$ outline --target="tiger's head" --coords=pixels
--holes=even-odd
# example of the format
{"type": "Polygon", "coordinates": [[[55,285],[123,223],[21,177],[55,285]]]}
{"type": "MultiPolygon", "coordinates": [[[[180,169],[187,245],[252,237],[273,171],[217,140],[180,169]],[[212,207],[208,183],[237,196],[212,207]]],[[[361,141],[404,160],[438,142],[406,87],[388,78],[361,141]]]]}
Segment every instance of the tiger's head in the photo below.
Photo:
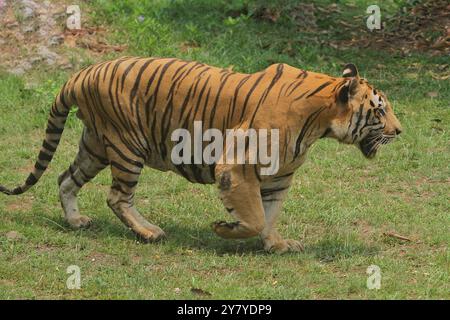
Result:
{"type": "Polygon", "coordinates": [[[343,76],[343,80],[338,87],[336,91],[336,100],[337,116],[333,119],[331,128],[334,137],[344,143],[356,145],[367,158],[373,158],[376,154],[380,146],[389,143],[402,132],[401,124],[395,115],[392,107],[384,94],[372,86],[364,79],[359,77],[356,66],[352,64],[348,64],[344,67],[343,76]]]}

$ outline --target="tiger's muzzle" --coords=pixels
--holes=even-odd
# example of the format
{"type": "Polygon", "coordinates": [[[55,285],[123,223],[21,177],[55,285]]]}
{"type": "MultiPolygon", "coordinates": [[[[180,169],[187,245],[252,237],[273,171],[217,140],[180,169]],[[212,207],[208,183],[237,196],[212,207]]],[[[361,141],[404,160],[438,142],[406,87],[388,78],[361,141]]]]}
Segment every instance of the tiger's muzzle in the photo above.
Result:
{"type": "Polygon", "coordinates": [[[379,133],[381,134],[376,134],[368,135],[361,140],[358,144],[359,149],[361,150],[365,157],[370,159],[371,158],[375,157],[376,154],[379,148],[383,145],[390,143],[397,135],[398,134],[389,134],[379,133]]]}

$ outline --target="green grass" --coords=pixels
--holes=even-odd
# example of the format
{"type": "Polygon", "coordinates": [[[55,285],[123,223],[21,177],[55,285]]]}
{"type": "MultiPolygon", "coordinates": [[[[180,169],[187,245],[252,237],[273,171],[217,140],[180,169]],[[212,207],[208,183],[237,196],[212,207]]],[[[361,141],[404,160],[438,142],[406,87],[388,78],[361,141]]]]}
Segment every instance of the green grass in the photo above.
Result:
{"type": "MultiPolygon", "coordinates": [[[[129,44],[128,54],[148,56],[174,56],[226,67],[232,65],[237,71],[254,72],[274,62],[284,62],[297,67],[335,75],[340,75],[342,63],[352,61],[369,81],[387,93],[404,128],[404,133],[394,144],[384,147],[375,160],[367,161],[356,148],[325,140],[316,143],[311,149],[308,160],[298,171],[279,223],[281,233],[286,237],[302,239],[306,249],[302,254],[270,255],[263,253],[259,240],[227,241],[217,237],[208,229],[211,221],[227,218],[213,186],[194,185],[173,174],[146,169],[140,180],[136,202],[143,214],[166,231],[169,240],[156,244],[141,245],[105,205],[111,177],[106,169],[80,192],[80,209],[95,220],[90,230],[72,231],[63,220],[57,194],[56,178],[69,164],[76,152],[82,124],[71,116],[56,156],[47,172],[36,187],[20,197],[0,196],[0,299],[102,298],[187,299],[209,298],[260,299],[356,299],[450,298],[449,214],[450,158],[450,82],[436,80],[430,75],[449,59],[416,53],[406,57],[368,49],[333,49],[325,44],[331,35],[304,32],[284,15],[275,23],[257,20],[251,14],[257,2],[250,2],[246,9],[243,1],[130,1],[116,2],[96,0],[81,9],[89,11],[90,19],[109,26],[112,42],[129,44]],[[82,290],[68,290],[66,269],[70,264],[81,267],[82,290]],[[368,290],[366,268],[373,264],[379,265],[382,273],[381,290],[368,290]],[[411,238],[412,242],[404,242],[382,235],[390,230],[411,238]],[[24,237],[15,241],[8,240],[2,235],[11,230],[19,231],[24,237]],[[203,298],[191,293],[191,288],[200,288],[212,294],[203,298]],[[439,92],[435,99],[426,94],[432,91],[439,92]],[[144,23],[137,22],[138,15],[145,15],[144,23]],[[316,37],[324,42],[304,41],[316,37]]],[[[24,180],[39,150],[51,101],[68,74],[48,70],[20,78],[0,73],[0,183],[12,186],[24,180]]],[[[340,5],[342,19],[349,19],[355,14],[364,14],[367,1],[353,1],[353,6],[340,5]]],[[[389,10],[395,10],[398,2],[386,2],[389,10]]],[[[333,30],[332,38],[340,37],[338,30],[333,30]]],[[[288,8],[294,1],[285,1],[288,8]]]]}

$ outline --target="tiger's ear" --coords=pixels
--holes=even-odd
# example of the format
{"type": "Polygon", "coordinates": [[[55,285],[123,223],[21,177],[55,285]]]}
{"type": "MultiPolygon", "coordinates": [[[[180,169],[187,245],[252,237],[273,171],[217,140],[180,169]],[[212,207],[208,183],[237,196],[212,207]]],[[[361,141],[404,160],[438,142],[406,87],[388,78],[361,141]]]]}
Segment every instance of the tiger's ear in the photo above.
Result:
{"type": "Polygon", "coordinates": [[[342,76],[345,77],[357,77],[359,76],[357,68],[354,64],[350,63],[344,66],[344,68],[342,76]]]}
{"type": "Polygon", "coordinates": [[[338,98],[340,102],[345,103],[355,95],[358,89],[359,85],[359,76],[357,68],[354,64],[350,63],[344,66],[343,75],[343,77],[348,78],[349,78],[344,85],[343,85],[338,93],[338,98]]]}
{"type": "Polygon", "coordinates": [[[345,84],[341,87],[338,93],[338,97],[339,101],[343,103],[347,103],[356,93],[358,91],[359,83],[359,77],[354,77],[353,79],[347,80],[345,84]]]}

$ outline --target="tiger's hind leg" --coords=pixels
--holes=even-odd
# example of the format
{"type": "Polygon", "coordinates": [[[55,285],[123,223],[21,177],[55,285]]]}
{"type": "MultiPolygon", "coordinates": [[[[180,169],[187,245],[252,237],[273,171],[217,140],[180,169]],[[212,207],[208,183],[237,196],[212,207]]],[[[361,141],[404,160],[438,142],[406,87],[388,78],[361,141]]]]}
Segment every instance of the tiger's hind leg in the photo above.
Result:
{"type": "Polygon", "coordinates": [[[148,222],[137,210],[134,205],[134,198],[137,182],[144,164],[144,161],[135,155],[128,151],[127,147],[121,148],[117,146],[109,145],[107,148],[107,153],[111,163],[111,170],[113,182],[107,200],[108,205],[124,224],[132,230],[142,242],[155,242],[165,237],[164,231],[159,227],[148,222]]]}
{"type": "Polygon", "coordinates": [[[91,223],[91,219],[87,216],[80,214],[77,201],[77,195],[82,186],[92,179],[103,169],[107,166],[108,162],[106,159],[104,150],[99,140],[86,127],[83,131],[78,153],[74,161],[67,170],[62,173],[58,178],[59,190],[59,195],[62,207],[64,211],[66,221],[74,228],[88,227],[91,223]]]}

